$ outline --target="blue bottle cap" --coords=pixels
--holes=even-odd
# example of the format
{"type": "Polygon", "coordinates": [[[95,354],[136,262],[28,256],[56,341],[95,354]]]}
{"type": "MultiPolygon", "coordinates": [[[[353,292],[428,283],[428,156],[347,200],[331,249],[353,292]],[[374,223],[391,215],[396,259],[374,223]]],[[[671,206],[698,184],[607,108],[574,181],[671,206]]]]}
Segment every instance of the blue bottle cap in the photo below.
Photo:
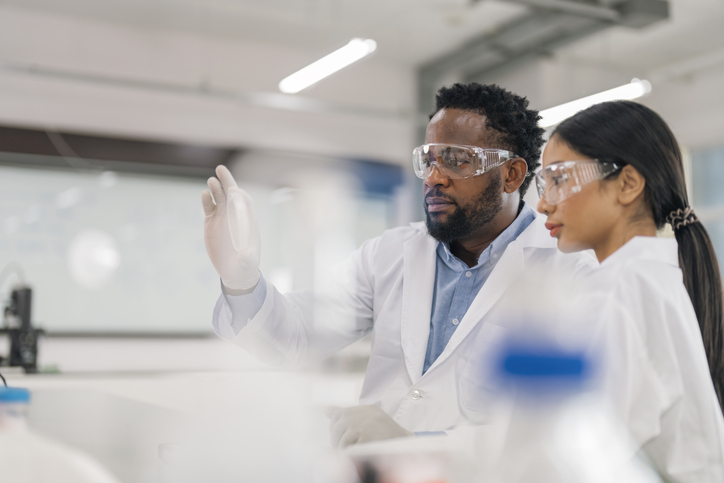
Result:
{"type": "Polygon", "coordinates": [[[592,382],[593,371],[592,362],[588,356],[582,352],[566,351],[554,346],[544,345],[535,346],[510,343],[500,352],[496,369],[497,381],[501,389],[520,391],[527,394],[548,395],[564,395],[582,391],[592,382]]]}
{"type": "Polygon", "coordinates": [[[4,387],[0,387],[0,404],[5,403],[29,403],[30,399],[30,394],[29,390],[24,388],[4,387]]]}
{"type": "Polygon", "coordinates": [[[511,350],[502,359],[502,370],[511,377],[520,376],[536,378],[549,378],[547,377],[574,379],[585,378],[587,370],[585,358],[578,354],[563,353],[551,351],[537,351],[533,352],[520,350],[519,351],[511,350]]]}

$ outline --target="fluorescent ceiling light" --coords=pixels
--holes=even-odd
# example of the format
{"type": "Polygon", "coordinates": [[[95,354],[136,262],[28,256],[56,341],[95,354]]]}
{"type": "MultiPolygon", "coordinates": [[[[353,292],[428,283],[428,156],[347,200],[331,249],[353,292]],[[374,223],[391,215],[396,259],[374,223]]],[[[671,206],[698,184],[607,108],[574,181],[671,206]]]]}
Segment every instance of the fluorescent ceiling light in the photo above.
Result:
{"type": "Polygon", "coordinates": [[[299,92],[347,66],[357,61],[370,54],[376,50],[376,42],[371,39],[354,38],[348,44],[298,71],[282,80],[279,84],[279,88],[281,92],[291,94],[299,92]]]}
{"type": "Polygon", "coordinates": [[[542,118],[538,123],[539,126],[545,128],[555,125],[578,112],[598,103],[616,100],[630,100],[642,97],[651,91],[651,84],[646,80],[640,80],[635,78],[628,84],[605,91],[573,101],[544,110],[539,113],[542,118]]]}

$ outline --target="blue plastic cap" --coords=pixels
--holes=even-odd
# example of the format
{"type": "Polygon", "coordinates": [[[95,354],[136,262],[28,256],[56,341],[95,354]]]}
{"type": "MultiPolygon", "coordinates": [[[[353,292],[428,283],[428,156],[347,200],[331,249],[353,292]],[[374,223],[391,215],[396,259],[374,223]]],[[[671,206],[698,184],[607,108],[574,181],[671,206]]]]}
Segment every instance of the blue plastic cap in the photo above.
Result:
{"type": "Polygon", "coordinates": [[[575,380],[585,380],[590,375],[586,357],[581,354],[560,352],[555,350],[533,350],[521,347],[516,348],[510,347],[502,354],[500,371],[505,379],[523,377],[527,379],[548,378],[575,380]]]}
{"type": "Polygon", "coordinates": [[[0,404],[5,403],[29,403],[30,399],[30,393],[28,389],[22,388],[18,388],[0,387],[0,404]]]}

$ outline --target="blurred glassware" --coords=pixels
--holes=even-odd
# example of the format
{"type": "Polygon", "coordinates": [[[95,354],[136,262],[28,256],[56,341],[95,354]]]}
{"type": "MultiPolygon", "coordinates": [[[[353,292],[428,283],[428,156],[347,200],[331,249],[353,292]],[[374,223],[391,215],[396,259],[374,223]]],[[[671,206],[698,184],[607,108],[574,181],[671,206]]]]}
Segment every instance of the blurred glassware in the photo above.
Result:
{"type": "Polygon", "coordinates": [[[31,395],[26,388],[0,388],[0,465],[3,481],[18,483],[115,483],[119,481],[105,469],[87,455],[77,450],[50,440],[30,430],[27,423],[27,413],[31,395]]]}
{"type": "Polygon", "coordinates": [[[512,338],[501,352],[497,370],[497,380],[502,390],[512,396],[512,408],[506,438],[499,461],[485,473],[485,480],[497,483],[558,483],[565,482],[592,483],[616,482],[625,483],[660,483],[661,479],[652,469],[637,458],[638,447],[631,439],[623,423],[616,419],[593,384],[594,360],[584,352],[567,350],[545,341],[538,344],[518,344],[512,338]]]}

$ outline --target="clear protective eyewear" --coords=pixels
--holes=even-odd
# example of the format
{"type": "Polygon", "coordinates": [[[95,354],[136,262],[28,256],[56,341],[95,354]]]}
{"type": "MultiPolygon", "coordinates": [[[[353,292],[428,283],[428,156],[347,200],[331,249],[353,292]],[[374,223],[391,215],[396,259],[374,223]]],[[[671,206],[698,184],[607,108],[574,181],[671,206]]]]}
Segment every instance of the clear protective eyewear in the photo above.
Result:
{"type": "Polygon", "coordinates": [[[554,205],[581,191],[584,185],[607,177],[619,170],[620,166],[614,163],[607,163],[596,160],[580,160],[576,161],[566,161],[548,165],[535,175],[536,185],[539,196],[549,204],[554,205]]]}
{"type": "Polygon", "coordinates": [[[485,173],[511,159],[520,157],[507,150],[488,148],[482,148],[475,146],[433,143],[420,146],[413,150],[413,167],[418,178],[425,179],[430,175],[433,165],[437,166],[440,173],[450,179],[459,179],[472,177],[485,173]]]}

